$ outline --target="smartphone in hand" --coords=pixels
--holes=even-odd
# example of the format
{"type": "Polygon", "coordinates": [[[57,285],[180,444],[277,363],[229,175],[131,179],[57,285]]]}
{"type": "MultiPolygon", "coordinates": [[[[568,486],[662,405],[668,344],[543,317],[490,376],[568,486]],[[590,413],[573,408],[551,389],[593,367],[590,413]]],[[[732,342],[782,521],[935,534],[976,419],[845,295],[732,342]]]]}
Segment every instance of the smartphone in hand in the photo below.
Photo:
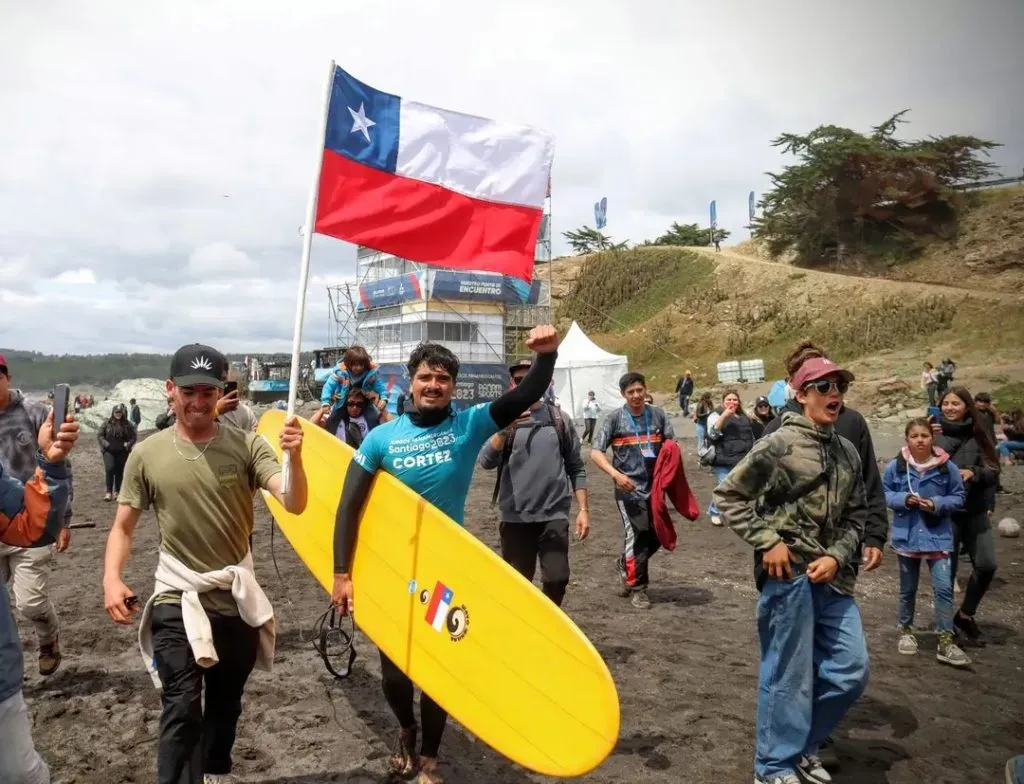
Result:
{"type": "Polygon", "coordinates": [[[225,381],[224,395],[230,394],[233,392],[237,392],[238,388],[238,381],[225,381]]]}
{"type": "Polygon", "coordinates": [[[66,420],[68,414],[70,402],[70,386],[67,384],[59,383],[54,386],[53,395],[54,402],[53,407],[54,414],[51,435],[55,440],[61,426],[66,420]]]}

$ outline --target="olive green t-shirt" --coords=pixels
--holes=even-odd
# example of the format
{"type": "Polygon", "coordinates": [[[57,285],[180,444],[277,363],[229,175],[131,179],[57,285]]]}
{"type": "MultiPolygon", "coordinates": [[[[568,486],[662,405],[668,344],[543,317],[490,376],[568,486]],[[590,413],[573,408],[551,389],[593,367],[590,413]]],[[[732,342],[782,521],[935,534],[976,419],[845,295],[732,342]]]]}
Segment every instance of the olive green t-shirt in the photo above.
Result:
{"type": "MultiPolygon", "coordinates": [[[[168,428],[151,435],[133,449],[126,463],[118,501],[140,511],[154,507],[160,535],[160,548],[179,560],[193,571],[206,572],[237,564],[245,557],[254,525],[253,494],[256,489],[266,489],[269,480],[282,469],[272,447],[261,435],[229,426],[221,426],[211,443],[195,445],[179,438],[174,444],[175,428],[168,428]]],[[[237,616],[238,610],[230,591],[212,591],[200,595],[204,608],[211,612],[237,616]]],[[[180,604],[180,592],[160,594],[155,600],[156,604],[180,604]]]]}

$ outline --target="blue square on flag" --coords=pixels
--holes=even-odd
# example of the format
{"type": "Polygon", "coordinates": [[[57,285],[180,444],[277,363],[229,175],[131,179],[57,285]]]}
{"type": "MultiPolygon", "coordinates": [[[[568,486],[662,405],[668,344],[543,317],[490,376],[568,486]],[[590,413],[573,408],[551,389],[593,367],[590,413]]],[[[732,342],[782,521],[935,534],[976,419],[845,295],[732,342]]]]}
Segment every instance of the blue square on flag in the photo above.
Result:
{"type": "Polygon", "coordinates": [[[340,68],[336,67],[326,131],[325,147],[362,164],[393,173],[397,165],[399,130],[400,98],[373,88],[356,79],[340,68]]]}

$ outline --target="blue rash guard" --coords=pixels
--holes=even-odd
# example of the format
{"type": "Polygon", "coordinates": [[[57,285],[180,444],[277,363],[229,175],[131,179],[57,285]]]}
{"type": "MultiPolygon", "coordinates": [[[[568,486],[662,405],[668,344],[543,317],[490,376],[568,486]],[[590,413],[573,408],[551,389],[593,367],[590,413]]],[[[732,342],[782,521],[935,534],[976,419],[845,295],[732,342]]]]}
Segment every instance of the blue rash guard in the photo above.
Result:
{"type": "Polygon", "coordinates": [[[464,525],[464,508],[475,465],[475,460],[486,441],[500,429],[490,414],[492,403],[483,403],[461,411],[430,428],[414,425],[408,414],[387,422],[370,431],[353,458],[369,474],[379,470],[392,475],[461,525],[464,525]]]}
{"type": "Polygon", "coordinates": [[[372,430],[360,447],[347,471],[335,519],[334,542],[335,574],[344,574],[349,572],[361,513],[376,471],[388,472],[462,526],[464,523],[464,508],[478,454],[489,437],[509,425],[523,412],[540,399],[552,379],[557,353],[539,354],[532,367],[519,385],[513,387],[496,400],[458,412],[407,413],[372,430]]]}

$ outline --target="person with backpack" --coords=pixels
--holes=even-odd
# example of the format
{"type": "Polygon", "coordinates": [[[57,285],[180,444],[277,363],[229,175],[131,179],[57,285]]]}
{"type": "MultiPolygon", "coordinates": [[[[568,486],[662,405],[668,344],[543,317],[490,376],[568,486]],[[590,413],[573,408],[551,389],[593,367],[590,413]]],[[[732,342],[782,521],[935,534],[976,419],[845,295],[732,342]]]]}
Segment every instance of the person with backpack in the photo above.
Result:
{"type": "MultiPolygon", "coordinates": [[[[586,469],[572,422],[560,408],[542,400],[535,403],[510,425],[490,438],[481,451],[478,462],[486,470],[496,470],[496,482],[492,504],[497,501],[502,558],[531,582],[539,559],[543,592],[558,606],[562,604],[569,578],[569,516],[573,494],[580,508],[575,520],[575,536],[580,541],[589,533],[588,491],[586,485],[586,469]]],[[[527,360],[510,366],[511,387],[518,387],[533,364],[527,360]]]]}
{"type": "Polygon", "coordinates": [[[935,617],[939,638],[936,654],[938,661],[957,667],[967,667],[971,661],[954,642],[952,569],[951,560],[954,544],[954,527],[951,515],[964,507],[965,492],[959,469],[944,450],[935,446],[930,420],[922,418],[910,420],[905,429],[906,444],[898,455],[888,463],[883,476],[887,505],[892,510],[891,545],[898,558],[900,584],[898,618],[899,630],[898,653],[913,656],[919,649],[913,630],[916,596],[922,561],[926,562],[931,575],[935,617]]]}
{"type": "MultiPolygon", "coordinates": [[[[855,571],[862,568],[865,573],[877,569],[881,564],[889,534],[889,519],[884,491],[869,428],[865,419],[859,412],[847,405],[844,399],[834,426],[837,434],[852,443],[857,449],[862,469],[868,512],[868,517],[862,540],[862,561],[853,564],[855,571]]],[[[783,361],[786,373],[785,395],[786,401],[774,420],[764,426],[764,438],[780,428],[786,412],[799,413],[803,410],[796,397],[793,381],[806,361],[817,359],[828,359],[827,350],[808,340],[801,340],[783,361]]],[[[826,738],[819,750],[819,756],[826,770],[834,772],[840,768],[831,738],[826,738]]]]}
{"type": "Polygon", "coordinates": [[[825,358],[806,359],[790,379],[801,413],[785,411],[781,427],[758,441],[713,492],[724,523],[754,549],[754,576],[759,595],[756,610],[760,660],[755,727],[754,784],[794,784],[833,781],[820,757],[821,746],[864,692],[870,673],[867,643],[855,595],[857,570],[868,509],[858,447],[837,432],[836,426],[853,374],[825,358]]]}

